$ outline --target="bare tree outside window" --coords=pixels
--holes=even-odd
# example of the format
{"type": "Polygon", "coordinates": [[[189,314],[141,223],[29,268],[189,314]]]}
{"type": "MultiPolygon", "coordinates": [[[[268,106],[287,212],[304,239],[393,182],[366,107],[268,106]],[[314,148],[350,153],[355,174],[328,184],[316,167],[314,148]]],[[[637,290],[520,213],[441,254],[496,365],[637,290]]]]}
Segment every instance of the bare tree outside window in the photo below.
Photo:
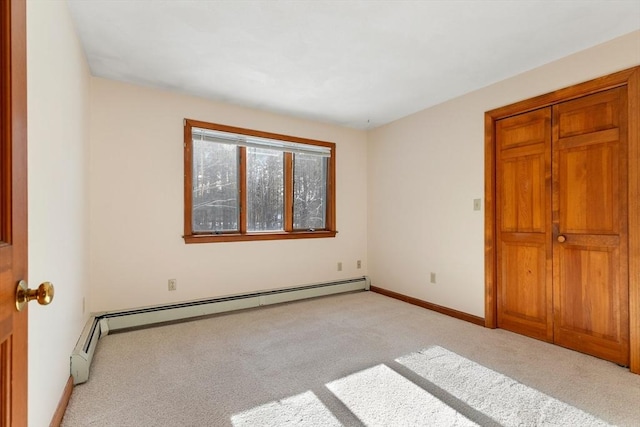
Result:
{"type": "Polygon", "coordinates": [[[231,145],[195,140],[193,146],[193,232],[220,232],[238,230],[239,215],[238,190],[238,147],[231,145]]]}
{"type": "Polygon", "coordinates": [[[284,229],[284,169],[284,152],[267,149],[247,147],[247,231],[275,231],[284,229]]]}
{"type": "Polygon", "coordinates": [[[306,230],[321,229],[325,227],[326,216],[327,172],[327,158],[315,155],[301,154],[294,154],[294,175],[293,228],[306,230]]]}

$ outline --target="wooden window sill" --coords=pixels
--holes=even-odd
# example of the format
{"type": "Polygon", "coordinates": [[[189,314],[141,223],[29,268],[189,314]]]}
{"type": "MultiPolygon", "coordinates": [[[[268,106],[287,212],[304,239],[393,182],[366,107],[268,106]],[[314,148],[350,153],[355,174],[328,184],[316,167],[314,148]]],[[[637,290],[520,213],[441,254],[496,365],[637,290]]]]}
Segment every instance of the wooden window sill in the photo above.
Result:
{"type": "Polygon", "coordinates": [[[211,243],[222,242],[245,241],[276,240],[294,239],[325,238],[336,237],[337,231],[325,230],[318,231],[275,232],[257,233],[250,233],[242,234],[236,233],[214,234],[202,234],[183,236],[186,244],[199,243],[211,243]]]}

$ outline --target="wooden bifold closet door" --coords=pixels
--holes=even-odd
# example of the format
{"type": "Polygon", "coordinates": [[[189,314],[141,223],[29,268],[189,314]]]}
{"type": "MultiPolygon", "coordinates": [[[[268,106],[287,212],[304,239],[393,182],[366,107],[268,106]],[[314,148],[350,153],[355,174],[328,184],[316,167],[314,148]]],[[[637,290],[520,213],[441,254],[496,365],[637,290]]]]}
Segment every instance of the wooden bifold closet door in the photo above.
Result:
{"type": "Polygon", "coordinates": [[[623,86],[498,120],[495,124],[496,159],[496,234],[497,326],[625,365],[629,364],[629,332],[627,202],[627,88],[623,86]]]}

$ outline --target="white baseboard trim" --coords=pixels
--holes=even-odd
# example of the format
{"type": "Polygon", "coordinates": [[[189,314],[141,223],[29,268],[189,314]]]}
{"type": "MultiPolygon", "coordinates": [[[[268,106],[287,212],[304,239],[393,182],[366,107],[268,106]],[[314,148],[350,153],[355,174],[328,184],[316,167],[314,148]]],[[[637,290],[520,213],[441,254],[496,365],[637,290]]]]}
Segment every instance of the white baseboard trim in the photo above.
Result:
{"type": "Polygon", "coordinates": [[[99,339],[113,331],[136,328],[156,324],[182,320],[226,312],[311,298],[353,291],[370,289],[370,281],[368,277],[362,276],[357,278],[288,288],[200,300],[127,310],[92,314],[85,326],[71,356],[71,373],[74,385],[86,382],[89,378],[90,367],[99,339]]]}

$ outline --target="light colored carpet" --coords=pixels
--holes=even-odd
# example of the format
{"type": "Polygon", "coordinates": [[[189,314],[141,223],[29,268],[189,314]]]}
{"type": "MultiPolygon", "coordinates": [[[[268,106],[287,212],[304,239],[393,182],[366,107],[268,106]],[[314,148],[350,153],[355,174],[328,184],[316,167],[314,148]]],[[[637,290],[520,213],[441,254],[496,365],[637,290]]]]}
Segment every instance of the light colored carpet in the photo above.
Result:
{"type": "Polygon", "coordinates": [[[580,410],[505,376],[438,346],[435,346],[397,359],[397,361],[457,398],[503,425],[508,427],[527,426],[607,426],[610,425],[580,410]]]}
{"type": "Polygon", "coordinates": [[[373,427],[404,426],[478,426],[471,421],[409,380],[382,364],[381,364],[330,383],[326,385],[365,425],[373,427]]]}
{"type": "Polygon", "coordinates": [[[290,427],[297,426],[312,427],[316,426],[337,427],[341,427],[340,423],[332,414],[312,392],[308,391],[299,395],[283,399],[277,402],[272,402],[249,410],[231,417],[232,424],[236,427],[252,427],[256,426],[267,427],[290,427]]]}
{"type": "MultiPolygon", "coordinates": [[[[640,377],[614,364],[556,346],[504,331],[484,328],[369,292],[359,292],[218,315],[211,318],[105,336],[99,343],[88,382],[75,387],[63,423],[64,427],[113,426],[232,426],[232,417],[249,422],[254,410],[273,403],[270,407],[288,406],[290,397],[305,396],[294,401],[309,399],[312,413],[323,412],[318,400],[342,426],[361,426],[366,425],[352,410],[329,390],[326,385],[382,364],[474,422],[484,426],[497,426],[500,422],[395,360],[422,350],[439,346],[608,423],[623,426],[640,427],[640,377]]],[[[305,414],[293,406],[293,418],[305,414]]]]}

